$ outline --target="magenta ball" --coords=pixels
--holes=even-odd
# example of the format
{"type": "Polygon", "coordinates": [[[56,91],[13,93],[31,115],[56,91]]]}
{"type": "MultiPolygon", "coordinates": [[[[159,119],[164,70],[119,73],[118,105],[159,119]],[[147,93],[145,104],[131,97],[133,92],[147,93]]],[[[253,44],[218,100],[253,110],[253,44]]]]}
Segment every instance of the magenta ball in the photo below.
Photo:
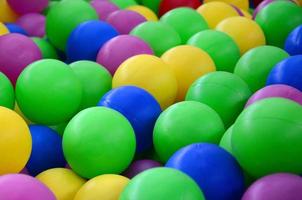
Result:
{"type": "Polygon", "coordinates": [[[17,13],[21,15],[23,15],[29,13],[37,13],[41,12],[48,6],[49,0],[7,0],[8,3],[13,10],[17,13]]]}
{"type": "Polygon", "coordinates": [[[141,54],[153,54],[153,52],[149,45],[141,39],[137,37],[129,35],[120,35],[108,41],[100,50],[97,56],[97,62],[107,68],[109,72],[113,75],[117,69],[124,61],[133,56],[141,54]]]}
{"type": "Polygon", "coordinates": [[[45,36],[45,19],[46,19],[44,15],[37,13],[30,13],[22,16],[18,19],[16,23],[24,29],[29,35],[29,36],[36,37],[41,37],[41,38],[45,36]]]}
{"type": "Polygon", "coordinates": [[[162,166],[159,162],[152,160],[137,160],[136,162],[135,160],[123,174],[125,174],[123,175],[129,178],[132,178],[138,174],[146,170],[157,167],[161,167],[162,166]]]}
{"type": "Polygon", "coordinates": [[[56,200],[55,196],[54,195],[46,186],[36,179],[30,176],[21,174],[10,174],[8,175],[0,176],[0,199],[7,200],[56,200]]]}
{"type": "Polygon", "coordinates": [[[267,86],[259,90],[253,95],[251,96],[246,105],[246,107],[262,99],[276,97],[284,98],[289,99],[298,103],[302,105],[302,92],[299,90],[293,87],[287,85],[275,84],[277,85],[273,85],[267,86]]]}
{"type": "Polygon", "coordinates": [[[251,185],[245,193],[242,199],[243,200],[301,200],[302,198],[302,178],[299,176],[291,174],[283,173],[278,173],[280,174],[275,174],[264,177],[258,180],[251,185]]]}
{"type": "Polygon", "coordinates": [[[119,9],[116,5],[112,3],[107,1],[97,0],[93,0],[91,3],[92,6],[96,11],[99,17],[99,19],[105,21],[108,16],[113,12],[119,10],[119,9]]]}
{"type": "Polygon", "coordinates": [[[107,21],[109,23],[121,34],[128,34],[138,25],[146,21],[145,17],[144,17],[136,12],[128,10],[119,10],[121,11],[116,11],[112,13],[108,16],[107,21]]]}

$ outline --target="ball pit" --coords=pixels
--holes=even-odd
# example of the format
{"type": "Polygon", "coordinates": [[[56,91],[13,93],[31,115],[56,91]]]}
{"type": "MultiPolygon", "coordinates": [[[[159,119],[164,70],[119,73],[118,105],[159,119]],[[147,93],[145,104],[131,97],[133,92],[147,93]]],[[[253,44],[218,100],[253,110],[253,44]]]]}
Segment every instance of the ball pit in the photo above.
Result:
{"type": "Polygon", "coordinates": [[[114,4],[108,1],[92,0],[91,3],[92,6],[96,11],[98,15],[100,20],[105,21],[110,14],[114,12],[119,10],[119,8],[114,4]]]}
{"type": "Polygon", "coordinates": [[[18,33],[23,35],[28,36],[28,33],[20,26],[14,23],[6,23],[5,25],[9,32],[10,33],[18,33]]]}
{"type": "Polygon", "coordinates": [[[131,179],[140,173],[149,169],[157,167],[161,167],[162,166],[159,162],[152,160],[137,160],[133,162],[123,174],[127,177],[131,179]]]}
{"type": "Polygon", "coordinates": [[[29,36],[35,37],[39,37],[43,38],[45,35],[45,20],[46,20],[44,15],[36,13],[30,13],[28,14],[23,15],[16,21],[16,25],[17,24],[23,28],[29,36]]]}
{"type": "Polygon", "coordinates": [[[301,25],[297,27],[288,35],[288,36],[285,43],[285,50],[291,55],[297,55],[302,54],[302,25],[301,25]]]}
{"type": "Polygon", "coordinates": [[[4,74],[0,72],[0,106],[12,109],[14,108],[15,100],[14,88],[9,80],[4,74]]]}
{"type": "Polygon", "coordinates": [[[130,10],[135,12],[141,15],[148,21],[158,21],[158,18],[156,14],[150,9],[144,6],[136,5],[132,6],[127,7],[127,10],[130,10]]]}

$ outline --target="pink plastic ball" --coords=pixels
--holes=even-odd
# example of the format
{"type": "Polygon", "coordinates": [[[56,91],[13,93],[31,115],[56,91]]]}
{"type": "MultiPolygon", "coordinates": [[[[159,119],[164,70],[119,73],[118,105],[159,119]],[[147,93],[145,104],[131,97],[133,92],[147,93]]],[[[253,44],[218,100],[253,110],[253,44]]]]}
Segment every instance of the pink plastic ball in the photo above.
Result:
{"type": "Polygon", "coordinates": [[[13,10],[17,13],[21,15],[23,15],[29,13],[37,13],[41,12],[48,6],[49,0],[7,0],[8,3],[13,10]]]}
{"type": "Polygon", "coordinates": [[[97,0],[93,0],[91,3],[92,6],[96,11],[99,17],[99,19],[105,21],[106,19],[111,13],[116,11],[120,9],[116,6],[116,5],[112,3],[107,1],[97,0]]]}
{"type": "Polygon", "coordinates": [[[29,36],[36,37],[41,37],[41,38],[45,36],[45,22],[46,20],[44,15],[36,13],[30,13],[25,15],[24,15],[19,18],[16,23],[24,29],[29,35],[29,36]]]}

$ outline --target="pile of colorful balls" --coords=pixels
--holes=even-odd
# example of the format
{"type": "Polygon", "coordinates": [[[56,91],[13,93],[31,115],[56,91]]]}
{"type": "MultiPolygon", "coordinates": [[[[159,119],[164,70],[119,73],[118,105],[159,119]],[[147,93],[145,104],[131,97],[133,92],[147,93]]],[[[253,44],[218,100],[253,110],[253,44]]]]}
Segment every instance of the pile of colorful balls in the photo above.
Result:
{"type": "Polygon", "coordinates": [[[203,0],[0,0],[0,200],[7,200],[302,200],[302,103],[302,0],[296,0],[203,0]]]}

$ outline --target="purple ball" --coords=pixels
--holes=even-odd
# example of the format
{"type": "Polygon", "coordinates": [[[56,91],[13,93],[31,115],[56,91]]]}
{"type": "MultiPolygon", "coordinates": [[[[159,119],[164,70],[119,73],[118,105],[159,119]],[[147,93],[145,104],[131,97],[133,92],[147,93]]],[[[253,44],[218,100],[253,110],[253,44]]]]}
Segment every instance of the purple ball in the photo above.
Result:
{"type": "Polygon", "coordinates": [[[283,173],[277,173],[279,174],[275,174],[263,177],[252,184],[245,193],[242,199],[243,200],[301,200],[302,198],[302,178],[299,176],[291,174],[283,173]]]}
{"type": "Polygon", "coordinates": [[[23,28],[29,35],[29,36],[36,37],[41,37],[41,38],[45,36],[45,23],[46,19],[45,16],[38,13],[30,13],[22,16],[17,20],[16,24],[17,24],[23,28]]]}
{"type": "Polygon", "coordinates": [[[123,175],[131,179],[132,178],[138,174],[146,170],[157,167],[161,167],[162,166],[159,162],[152,160],[137,160],[136,162],[135,160],[123,174],[125,174],[123,175]]]}
{"type": "Polygon", "coordinates": [[[138,25],[142,23],[147,21],[146,18],[136,12],[128,10],[119,10],[121,11],[116,11],[110,14],[106,20],[109,23],[121,34],[128,34],[138,25]]]}
{"type": "Polygon", "coordinates": [[[120,35],[108,41],[100,50],[97,56],[97,62],[102,65],[113,75],[119,66],[127,59],[136,55],[143,54],[153,54],[153,52],[149,45],[141,39],[137,37],[129,35],[120,35]]]}
{"type": "Polygon", "coordinates": [[[107,1],[97,0],[93,0],[91,3],[92,6],[96,11],[99,17],[99,19],[105,21],[107,18],[111,13],[116,11],[120,9],[116,6],[116,5],[112,3],[107,1]]]}
{"type": "Polygon", "coordinates": [[[302,105],[302,92],[299,90],[293,87],[287,85],[277,84],[275,85],[270,85],[263,88],[259,90],[251,96],[247,103],[245,107],[247,107],[252,104],[260,100],[267,98],[277,97],[289,99],[298,103],[302,105]]]}
{"type": "Polygon", "coordinates": [[[19,75],[25,67],[35,61],[42,59],[42,55],[40,50],[36,44],[30,38],[20,34],[13,33],[11,34],[7,34],[0,37],[0,71],[4,73],[11,81],[15,85],[17,79],[19,75]]]}
{"type": "Polygon", "coordinates": [[[37,13],[41,12],[48,6],[49,0],[7,0],[8,3],[13,10],[17,13],[21,15],[23,15],[29,13],[37,13]]]}
{"type": "Polygon", "coordinates": [[[0,176],[0,198],[4,200],[56,200],[56,199],[53,193],[42,183],[36,179],[30,176],[21,174],[10,174],[8,175],[0,176]]]}

